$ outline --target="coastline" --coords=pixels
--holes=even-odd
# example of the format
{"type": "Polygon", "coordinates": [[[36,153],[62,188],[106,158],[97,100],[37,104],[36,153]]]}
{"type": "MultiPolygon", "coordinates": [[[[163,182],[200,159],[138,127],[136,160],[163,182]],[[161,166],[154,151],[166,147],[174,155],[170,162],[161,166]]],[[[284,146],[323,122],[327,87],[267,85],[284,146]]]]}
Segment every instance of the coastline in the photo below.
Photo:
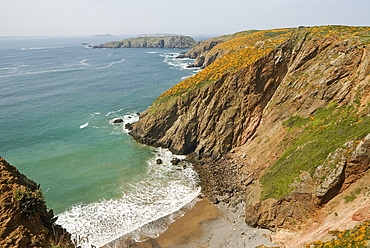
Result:
{"type": "Polygon", "coordinates": [[[270,231],[262,229],[248,227],[244,221],[244,203],[240,203],[239,209],[234,212],[221,203],[216,205],[210,203],[209,198],[203,198],[181,217],[171,224],[166,231],[154,239],[150,239],[141,242],[127,241],[114,245],[118,248],[128,247],[143,248],[177,247],[177,248],[194,247],[255,247],[262,244],[268,247],[275,245],[270,242],[268,238],[270,231]]]}

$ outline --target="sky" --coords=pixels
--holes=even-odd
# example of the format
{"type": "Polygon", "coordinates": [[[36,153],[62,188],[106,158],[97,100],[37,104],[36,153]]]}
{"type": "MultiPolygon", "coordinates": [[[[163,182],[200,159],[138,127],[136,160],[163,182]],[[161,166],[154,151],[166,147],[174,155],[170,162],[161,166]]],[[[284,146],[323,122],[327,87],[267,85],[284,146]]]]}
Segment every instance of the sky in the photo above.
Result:
{"type": "Polygon", "coordinates": [[[370,26],[370,0],[240,0],[189,0],[185,1],[171,0],[39,0],[0,0],[0,36],[79,36],[104,34],[121,35],[131,35],[165,33],[189,35],[202,34],[229,34],[244,30],[257,29],[270,29],[287,27],[312,26],[335,24],[355,26],[370,26]]]}

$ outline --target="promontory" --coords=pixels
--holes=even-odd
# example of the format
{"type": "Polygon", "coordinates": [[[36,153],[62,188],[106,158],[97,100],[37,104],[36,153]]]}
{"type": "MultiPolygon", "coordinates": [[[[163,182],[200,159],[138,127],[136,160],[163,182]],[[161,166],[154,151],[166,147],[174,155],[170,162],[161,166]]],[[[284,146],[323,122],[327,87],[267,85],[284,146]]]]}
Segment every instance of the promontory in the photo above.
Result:
{"type": "Polygon", "coordinates": [[[163,37],[142,37],[125,39],[120,41],[114,41],[95,46],[92,48],[177,48],[181,49],[186,48],[190,48],[194,47],[197,43],[194,39],[188,36],[165,36],[163,37]]]}
{"type": "Polygon", "coordinates": [[[370,27],[322,26],[257,31],[253,30],[215,38],[201,42],[182,57],[197,59],[193,66],[205,69],[176,85],[157,98],[150,108],[140,115],[139,121],[128,126],[131,130],[130,135],[141,143],[168,148],[175,153],[189,155],[202,180],[202,190],[214,204],[225,204],[231,209],[241,201],[245,201],[245,223],[250,226],[270,229],[276,233],[271,240],[285,247],[333,247],[330,240],[349,248],[350,243],[341,238],[346,233],[354,233],[351,240],[366,240],[356,231],[370,226],[370,195],[370,166],[370,27]]]}

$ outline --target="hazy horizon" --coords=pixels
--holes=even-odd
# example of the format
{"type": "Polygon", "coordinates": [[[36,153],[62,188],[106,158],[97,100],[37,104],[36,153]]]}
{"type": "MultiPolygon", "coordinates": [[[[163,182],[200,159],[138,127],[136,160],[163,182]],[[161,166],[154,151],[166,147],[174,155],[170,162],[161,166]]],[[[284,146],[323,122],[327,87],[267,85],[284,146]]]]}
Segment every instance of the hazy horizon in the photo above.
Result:
{"type": "Polygon", "coordinates": [[[370,7],[370,1],[360,0],[349,1],[345,0],[310,0],[281,0],[272,2],[264,0],[258,2],[247,0],[214,1],[208,0],[190,0],[185,3],[163,0],[156,1],[140,0],[134,2],[125,0],[108,0],[104,1],[92,0],[36,0],[32,1],[22,0],[13,0],[0,3],[0,37],[9,36],[15,37],[24,36],[70,36],[91,36],[103,34],[110,34],[114,36],[136,36],[146,34],[166,33],[188,35],[205,35],[230,34],[244,30],[257,29],[272,29],[288,27],[334,25],[363,26],[370,26],[370,18],[368,14],[370,7]]]}

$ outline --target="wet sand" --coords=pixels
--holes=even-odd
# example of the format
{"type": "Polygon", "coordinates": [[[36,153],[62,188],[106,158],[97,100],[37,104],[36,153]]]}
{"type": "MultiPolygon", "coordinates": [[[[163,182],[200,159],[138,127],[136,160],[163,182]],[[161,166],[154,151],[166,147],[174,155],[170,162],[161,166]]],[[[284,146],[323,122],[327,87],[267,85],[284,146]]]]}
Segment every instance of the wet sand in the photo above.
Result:
{"type": "Polygon", "coordinates": [[[244,248],[255,247],[262,244],[266,246],[274,246],[265,236],[270,231],[248,227],[244,221],[244,203],[240,203],[235,209],[228,209],[224,204],[213,205],[206,198],[195,204],[195,206],[183,216],[170,225],[168,229],[157,238],[135,243],[129,244],[128,247],[143,248],[150,248],[173,247],[181,248],[190,247],[240,247],[244,248]]]}

